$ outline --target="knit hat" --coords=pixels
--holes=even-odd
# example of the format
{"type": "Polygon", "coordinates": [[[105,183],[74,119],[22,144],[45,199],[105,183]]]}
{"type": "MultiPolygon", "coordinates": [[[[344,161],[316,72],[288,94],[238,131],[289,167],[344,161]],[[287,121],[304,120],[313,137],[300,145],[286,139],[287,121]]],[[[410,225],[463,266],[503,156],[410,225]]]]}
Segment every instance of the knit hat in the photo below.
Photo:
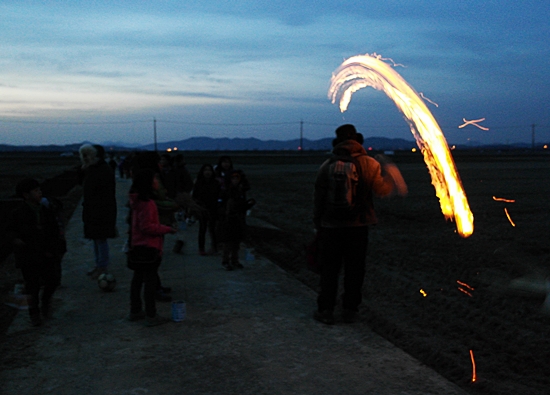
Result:
{"type": "Polygon", "coordinates": [[[96,150],[96,156],[100,159],[105,159],[105,151],[104,147],[100,145],[94,144],[93,146],[96,150]]]}
{"type": "Polygon", "coordinates": [[[351,124],[345,124],[338,127],[335,132],[338,139],[338,140],[355,139],[355,138],[357,134],[356,128],[351,124]]]}
{"type": "Polygon", "coordinates": [[[21,198],[23,198],[23,194],[31,191],[39,187],[40,187],[40,185],[38,181],[34,179],[28,178],[22,179],[24,180],[19,181],[17,185],[16,186],[16,195],[21,198]]]}

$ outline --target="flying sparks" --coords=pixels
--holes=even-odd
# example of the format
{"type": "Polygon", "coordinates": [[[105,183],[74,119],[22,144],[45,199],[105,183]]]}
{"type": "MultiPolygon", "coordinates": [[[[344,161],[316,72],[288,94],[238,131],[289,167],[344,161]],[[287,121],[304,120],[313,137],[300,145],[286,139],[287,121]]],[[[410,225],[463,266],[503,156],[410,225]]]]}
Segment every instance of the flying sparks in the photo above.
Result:
{"type": "Polygon", "coordinates": [[[504,211],[511,225],[514,227],[516,226],[508,212],[507,208],[504,208],[504,211]]]}
{"type": "Polygon", "coordinates": [[[422,98],[432,104],[436,107],[439,107],[439,105],[435,102],[426,97],[421,91],[420,93],[419,93],[422,98]]]}
{"type": "Polygon", "coordinates": [[[473,350],[470,350],[470,355],[472,366],[472,377],[471,381],[474,382],[476,382],[477,378],[476,371],[476,366],[474,357],[473,350]]]}
{"type": "Polygon", "coordinates": [[[477,127],[482,130],[488,131],[490,129],[477,124],[479,122],[485,121],[485,118],[483,118],[475,120],[471,120],[469,121],[464,118],[463,119],[464,124],[463,124],[457,127],[459,128],[463,128],[468,125],[472,125],[477,127]]]}
{"type": "Polygon", "coordinates": [[[515,203],[515,200],[511,199],[502,198],[498,198],[494,196],[493,195],[493,200],[496,201],[506,202],[511,203],[515,203]]]}
{"type": "Polygon", "coordinates": [[[365,54],[352,57],[344,61],[337,69],[332,77],[328,95],[333,104],[339,101],[339,107],[342,112],[346,111],[352,96],[356,91],[369,86],[382,91],[394,102],[398,109],[402,112],[423,155],[439,200],[442,212],[446,219],[455,220],[458,233],[463,237],[469,237],[473,232],[473,217],[455,165],[443,133],[422,99],[410,85],[389,65],[384,62],[380,55],[374,55],[365,54]]]}

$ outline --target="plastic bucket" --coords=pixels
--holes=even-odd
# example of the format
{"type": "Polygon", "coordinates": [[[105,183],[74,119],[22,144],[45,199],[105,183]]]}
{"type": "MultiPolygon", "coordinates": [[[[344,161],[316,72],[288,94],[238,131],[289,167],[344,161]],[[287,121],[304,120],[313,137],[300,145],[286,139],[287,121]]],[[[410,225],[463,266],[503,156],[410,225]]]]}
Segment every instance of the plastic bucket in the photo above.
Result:
{"type": "Polygon", "coordinates": [[[175,322],[180,322],[184,320],[186,316],[186,303],[183,301],[173,301],[172,304],[172,320],[175,322]]]}

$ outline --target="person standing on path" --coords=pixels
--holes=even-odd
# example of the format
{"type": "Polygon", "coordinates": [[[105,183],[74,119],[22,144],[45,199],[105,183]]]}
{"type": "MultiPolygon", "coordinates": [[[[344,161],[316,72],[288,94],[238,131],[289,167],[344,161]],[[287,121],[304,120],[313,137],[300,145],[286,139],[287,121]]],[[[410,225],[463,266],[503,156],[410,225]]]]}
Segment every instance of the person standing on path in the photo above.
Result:
{"type": "Polygon", "coordinates": [[[95,267],[87,273],[92,279],[96,279],[101,274],[107,272],[110,262],[109,247],[107,239],[117,237],[116,223],[117,211],[115,174],[105,160],[105,151],[102,146],[86,144],[79,149],[82,166],[79,172],[79,180],[83,187],[82,219],[84,224],[84,237],[93,241],[95,261],[95,267]]]}
{"type": "Polygon", "coordinates": [[[164,235],[169,233],[176,234],[176,228],[160,224],[157,206],[153,198],[159,182],[154,170],[146,168],[138,171],[135,175],[129,196],[131,213],[130,235],[129,268],[134,271],[131,286],[130,296],[131,308],[128,320],[135,321],[146,318],[146,326],[154,326],[166,323],[169,319],[158,315],[156,310],[155,297],[159,282],[158,269],[161,263],[164,240],[164,235]],[[141,294],[143,285],[143,297],[145,304],[145,310],[143,312],[141,294]]]}
{"type": "Polygon", "coordinates": [[[6,231],[7,239],[13,244],[16,265],[21,271],[25,284],[25,293],[30,295],[28,309],[32,325],[37,326],[41,325],[42,318],[46,319],[50,318],[51,310],[50,302],[53,295],[60,282],[60,263],[66,250],[66,242],[55,213],[52,209],[44,205],[40,185],[36,179],[22,179],[16,186],[16,195],[24,200],[10,215],[7,222],[6,231]],[[41,286],[43,290],[40,298],[40,292],[41,286]]]}
{"type": "Polygon", "coordinates": [[[193,199],[205,210],[199,218],[199,232],[198,237],[199,255],[213,255],[217,254],[217,240],[216,229],[218,218],[218,201],[220,197],[221,189],[220,183],[215,178],[213,166],[210,164],[203,164],[197,175],[192,194],[193,199]],[[207,230],[210,236],[211,248],[207,253],[205,249],[207,230]]]}
{"type": "Polygon", "coordinates": [[[376,160],[368,156],[364,148],[357,140],[358,135],[354,126],[349,123],[336,128],[336,138],[333,142],[333,157],[324,162],[319,169],[315,183],[313,223],[318,234],[319,257],[321,269],[320,290],[317,301],[318,308],[314,313],[314,319],[326,324],[335,324],[334,312],[337,296],[340,269],[344,266],[344,292],[342,298],[342,321],[350,323],[357,319],[358,308],[362,299],[362,289],[365,273],[369,226],[377,223],[373,203],[373,196],[383,197],[396,193],[402,196],[407,194],[407,187],[397,167],[391,163],[382,165],[376,160]],[[339,198],[349,205],[345,208],[339,198]]]}

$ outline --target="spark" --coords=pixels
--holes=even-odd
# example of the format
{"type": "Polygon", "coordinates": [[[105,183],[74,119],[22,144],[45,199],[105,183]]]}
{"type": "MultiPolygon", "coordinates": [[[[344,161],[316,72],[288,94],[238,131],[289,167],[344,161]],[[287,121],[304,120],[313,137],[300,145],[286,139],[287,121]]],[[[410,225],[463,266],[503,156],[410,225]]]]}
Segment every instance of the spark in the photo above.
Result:
{"type": "Polygon", "coordinates": [[[375,52],[370,56],[374,57],[379,60],[384,61],[390,61],[394,68],[395,67],[401,67],[405,68],[406,66],[402,64],[398,63],[397,63],[391,58],[385,58],[375,52]]]}
{"type": "Polygon", "coordinates": [[[475,120],[471,120],[469,121],[464,118],[463,117],[464,124],[463,124],[457,127],[459,128],[463,128],[468,125],[472,125],[477,127],[480,129],[486,131],[490,129],[477,124],[479,122],[485,121],[485,118],[483,118],[475,120]]]}
{"type": "Polygon", "coordinates": [[[371,55],[367,54],[352,57],[344,61],[337,69],[332,77],[328,95],[333,104],[338,101],[341,112],[346,111],[352,96],[356,91],[369,86],[382,91],[393,100],[398,109],[402,112],[421,151],[431,176],[432,182],[440,202],[441,210],[446,219],[455,220],[459,235],[466,238],[473,233],[473,216],[447,143],[439,126],[424,102],[413,88],[389,65],[382,61],[382,56],[375,54],[371,55]]]}
{"type": "Polygon", "coordinates": [[[472,377],[471,381],[474,382],[477,380],[476,370],[476,366],[474,357],[473,350],[470,350],[470,355],[472,366],[472,377]]]}
{"type": "Polygon", "coordinates": [[[422,289],[420,289],[420,293],[424,296],[422,297],[426,297],[427,295],[427,293],[422,289]]]}
{"type": "Polygon", "coordinates": [[[514,222],[512,220],[508,212],[507,208],[504,208],[505,213],[511,225],[514,227],[516,226],[514,222]]]}
{"type": "Polygon", "coordinates": [[[432,104],[436,106],[437,107],[439,107],[439,105],[435,102],[431,100],[425,96],[424,95],[421,91],[420,93],[419,93],[422,98],[432,104]]]}
{"type": "Polygon", "coordinates": [[[456,282],[461,285],[473,291],[474,290],[475,290],[474,288],[465,283],[458,280],[456,282]]]}
{"type": "Polygon", "coordinates": [[[473,297],[471,293],[467,291],[460,287],[458,287],[458,290],[471,297],[473,297]]]}
{"type": "Polygon", "coordinates": [[[498,201],[506,202],[511,203],[515,203],[515,200],[512,199],[498,198],[494,196],[493,195],[493,200],[498,201]]]}

